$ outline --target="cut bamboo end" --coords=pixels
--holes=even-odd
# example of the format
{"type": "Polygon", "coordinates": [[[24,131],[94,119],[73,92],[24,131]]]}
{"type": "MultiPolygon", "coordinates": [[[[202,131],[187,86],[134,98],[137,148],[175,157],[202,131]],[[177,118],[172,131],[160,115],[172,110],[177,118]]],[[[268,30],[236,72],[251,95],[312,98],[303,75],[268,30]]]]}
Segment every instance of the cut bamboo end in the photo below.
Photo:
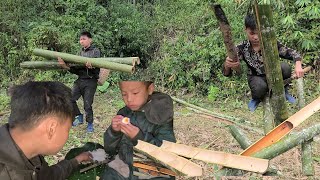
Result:
{"type": "Polygon", "coordinates": [[[260,139],[255,143],[242,152],[241,155],[248,156],[250,156],[263,149],[277,142],[282,138],[288,134],[296,127],[309,117],[320,109],[320,95],[317,99],[312,102],[290,117],[271,131],[265,136],[260,139]]]}

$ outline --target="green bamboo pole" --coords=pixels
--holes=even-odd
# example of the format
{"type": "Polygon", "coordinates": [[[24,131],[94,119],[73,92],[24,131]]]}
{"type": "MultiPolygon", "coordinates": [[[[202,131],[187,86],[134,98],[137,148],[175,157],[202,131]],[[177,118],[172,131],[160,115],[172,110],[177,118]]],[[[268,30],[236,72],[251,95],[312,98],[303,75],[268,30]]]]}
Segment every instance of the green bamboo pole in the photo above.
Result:
{"type": "Polygon", "coordinates": [[[273,113],[275,117],[275,125],[279,124],[288,118],[288,113],[284,95],[283,79],[280,65],[279,54],[277,46],[277,42],[274,27],[274,22],[273,24],[271,5],[269,4],[264,4],[258,5],[256,1],[254,8],[255,11],[257,26],[259,33],[260,44],[262,52],[268,85],[270,92],[272,95],[270,100],[273,113]]]}
{"type": "MultiPolygon", "coordinates": [[[[314,175],[314,171],[312,153],[312,139],[304,143],[302,143],[301,148],[301,153],[302,169],[302,173],[307,176],[312,176],[314,175]]],[[[298,103],[299,109],[301,109],[305,106],[304,89],[303,82],[303,78],[298,78],[300,79],[297,79],[296,83],[298,98],[298,103]]]]}
{"type": "Polygon", "coordinates": [[[102,58],[91,58],[74,55],[70,54],[53,51],[46,50],[40,49],[34,49],[33,53],[38,56],[51,59],[59,57],[63,59],[64,61],[69,62],[81,64],[86,64],[84,63],[89,62],[91,63],[93,67],[104,68],[119,71],[131,73],[135,72],[134,71],[134,67],[126,64],[122,64],[114,62],[107,61],[102,58]]]}
{"type": "Polygon", "coordinates": [[[271,107],[270,103],[270,99],[268,96],[264,98],[263,103],[264,110],[263,114],[264,126],[264,131],[265,135],[269,132],[274,129],[275,126],[274,117],[271,107]]]}
{"type": "Polygon", "coordinates": [[[298,103],[299,109],[302,109],[305,105],[304,91],[303,78],[302,76],[301,78],[297,79],[296,83],[297,91],[298,103]]]}
{"type": "Polygon", "coordinates": [[[25,61],[21,63],[20,62],[20,66],[21,68],[30,69],[41,69],[48,70],[53,69],[51,70],[63,69],[59,64],[58,62],[50,61],[25,61]]]}
{"type": "Polygon", "coordinates": [[[302,149],[301,147],[302,156],[301,154],[302,160],[302,171],[304,175],[309,176],[313,176],[314,174],[313,160],[312,155],[312,145],[313,139],[310,139],[309,141],[302,143],[302,149]]]}
{"type": "Polygon", "coordinates": [[[250,122],[243,119],[239,119],[234,117],[222,114],[211,111],[195,105],[189,103],[185,101],[172,96],[170,97],[175,101],[179,103],[187,106],[197,110],[201,111],[214,117],[229,121],[230,122],[242,127],[246,125],[240,124],[242,123],[246,123],[246,124],[251,127],[247,129],[249,129],[256,132],[256,133],[263,134],[259,129],[256,129],[251,126],[254,125],[250,122]]]}
{"type": "Polygon", "coordinates": [[[252,143],[249,139],[237,126],[231,125],[229,126],[229,130],[232,135],[237,141],[240,145],[242,149],[245,149],[249,147],[252,143]]]}
{"type": "Polygon", "coordinates": [[[261,158],[266,159],[271,159],[289,150],[298,145],[308,141],[312,139],[316,135],[320,134],[320,124],[316,124],[316,125],[310,127],[303,130],[298,133],[292,133],[274,144],[269,146],[254,154],[253,157],[261,158]]]}

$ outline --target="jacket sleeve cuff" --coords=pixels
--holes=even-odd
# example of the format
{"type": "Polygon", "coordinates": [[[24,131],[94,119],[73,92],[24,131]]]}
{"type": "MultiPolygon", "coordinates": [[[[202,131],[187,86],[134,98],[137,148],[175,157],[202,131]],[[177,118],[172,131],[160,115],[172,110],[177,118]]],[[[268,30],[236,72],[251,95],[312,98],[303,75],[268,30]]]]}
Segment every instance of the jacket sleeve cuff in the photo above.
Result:
{"type": "Polygon", "coordinates": [[[71,165],[73,170],[77,169],[79,164],[77,160],[74,158],[70,160],[71,165]]]}
{"type": "Polygon", "coordinates": [[[110,135],[114,136],[115,137],[122,135],[121,134],[121,132],[119,131],[114,131],[110,125],[110,132],[109,130],[110,135]]]}
{"type": "Polygon", "coordinates": [[[134,146],[137,145],[139,139],[140,140],[144,140],[145,135],[143,133],[140,129],[138,133],[132,140],[132,142],[134,146]]]}

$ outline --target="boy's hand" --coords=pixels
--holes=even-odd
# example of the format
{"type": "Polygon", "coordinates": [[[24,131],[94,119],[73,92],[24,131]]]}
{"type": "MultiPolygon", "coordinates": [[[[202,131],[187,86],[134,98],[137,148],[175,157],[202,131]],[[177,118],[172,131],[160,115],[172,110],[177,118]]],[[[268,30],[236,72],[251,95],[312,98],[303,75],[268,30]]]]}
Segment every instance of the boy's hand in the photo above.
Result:
{"type": "Polygon", "coordinates": [[[234,62],[231,58],[227,57],[225,61],[224,65],[226,68],[230,68],[234,70],[238,70],[238,69],[240,66],[240,62],[238,61],[234,62]]]}
{"type": "Polygon", "coordinates": [[[91,161],[93,157],[92,156],[90,152],[84,152],[82,153],[75,157],[75,158],[79,164],[82,162],[87,161],[91,161]]]}
{"type": "Polygon", "coordinates": [[[121,124],[122,122],[121,121],[124,117],[120,115],[116,115],[112,120],[112,129],[117,132],[121,131],[121,124]]]}
{"type": "Polygon", "coordinates": [[[304,72],[302,68],[301,61],[296,61],[295,68],[295,72],[297,77],[299,78],[304,76],[304,72]]]}
{"type": "Polygon", "coordinates": [[[123,124],[122,122],[121,127],[121,132],[122,132],[127,136],[132,139],[138,134],[140,130],[139,128],[135,126],[130,123],[128,124],[123,124]]]}
{"type": "Polygon", "coordinates": [[[86,62],[86,64],[85,64],[87,68],[92,69],[93,68],[91,63],[90,62],[86,62]]]}
{"type": "Polygon", "coordinates": [[[60,66],[64,69],[70,69],[67,65],[62,58],[58,57],[57,60],[58,58],[58,62],[60,66]]]}

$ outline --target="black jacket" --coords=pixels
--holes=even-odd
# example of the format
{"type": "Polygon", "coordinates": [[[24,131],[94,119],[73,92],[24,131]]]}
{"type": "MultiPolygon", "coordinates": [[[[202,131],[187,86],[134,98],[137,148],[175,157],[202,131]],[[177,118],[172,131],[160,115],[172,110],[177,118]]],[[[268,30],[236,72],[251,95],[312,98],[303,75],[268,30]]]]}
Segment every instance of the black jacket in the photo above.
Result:
{"type": "MultiPolygon", "coordinates": [[[[78,75],[78,78],[81,79],[90,79],[95,78],[93,79],[98,79],[99,77],[100,68],[95,68],[89,69],[84,66],[86,65],[72,65],[69,71],[74,74],[78,75]]],[[[93,45],[91,45],[91,46],[85,49],[83,47],[79,54],[84,57],[97,58],[101,57],[101,55],[100,50],[93,45]]]]}
{"type": "MultiPolygon", "coordinates": [[[[149,101],[138,111],[132,111],[127,107],[121,108],[117,114],[126,117],[130,117],[130,123],[139,128],[140,130],[136,137],[132,140],[126,136],[122,133],[113,131],[111,126],[107,129],[104,135],[104,146],[107,153],[111,155],[119,154],[120,159],[124,161],[129,166],[130,170],[130,175],[129,180],[136,179],[136,177],[133,177],[133,146],[137,145],[137,140],[141,140],[158,146],[162,146],[162,140],[168,140],[166,141],[176,142],[176,140],[173,129],[173,102],[170,96],[163,93],[155,92],[150,97],[149,101]]],[[[111,180],[115,179],[120,180],[125,178],[108,168],[104,175],[104,180],[111,180]]]]}
{"type": "Polygon", "coordinates": [[[49,167],[43,156],[40,155],[28,160],[20,148],[16,145],[11,136],[8,128],[8,124],[7,124],[0,127],[0,180],[64,180],[71,175],[72,171],[77,168],[78,164],[77,159],[68,160],[64,160],[60,162],[55,165],[49,167]]]}

